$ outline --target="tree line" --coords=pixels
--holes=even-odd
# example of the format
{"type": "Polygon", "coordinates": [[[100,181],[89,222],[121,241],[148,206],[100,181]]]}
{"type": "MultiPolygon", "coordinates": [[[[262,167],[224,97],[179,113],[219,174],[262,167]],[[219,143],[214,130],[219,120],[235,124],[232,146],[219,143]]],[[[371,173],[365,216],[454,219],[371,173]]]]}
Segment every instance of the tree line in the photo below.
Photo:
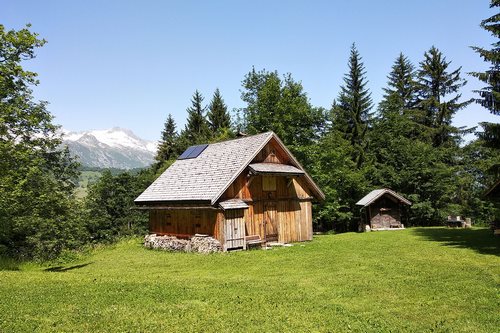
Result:
{"type": "MultiPolygon", "coordinates": [[[[146,233],[148,217],[143,213],[132,209],[134,199],[190,145],[232,139],[239,133],[253,134],[272,130],[281,138],[326,194],[326,200],[314,207],[314,228],[342,232],[357,229],[359,212],[354,203],[374,188],[387,187],[399,192],[413,202],[410,211],[410,225],[440,225],[449,214],[471,216],[476,223],[488,223],[499,211],[481,196],[485,189],[499,178],[499,125],[483,122],[480,129],[453,126],[453,116],[474,101],[499,115],[499,15],[483,20],[481,26],[496,38],[492,48],[473,47],[490,67],[486,72],[468,73],[484,82],[485,87],[477,92],[476,100],[464,100],[460,94],[466,83],[461,68],[456,66],[436,47],[430,47],[416,65],[402,53],[397,56],[389,73],[382,101],[375,106],[367,85],[368,76],[356,44],[352,45],[342,86],[329,108],[313,106],[302,84],[289,73],[281,75],[276,71],[251,69],[242,79],[241,98],[246,106],[230,113],[218,88],[206,106],[202,94],[196,90],[186,111],[186,124],[180,132],[171,114],[167,115],[154,163],[150,168],[132,173],[112,173],[108,171],[92,186],[83,201],[73,197],[79,171],[78,161],[61,144],[61,137],[45,102],[33,100],[32,90],[38,83],[37,74],[23,69],[21,62],[35,58],[35,50],[47,42],[27,28],[7,31],[0,25],[0,201],[0,255],[45,259],[57,257],[61,252],[80,248],[85,245],[112,241],[124,235],[146,233]],[[477,133],[476,139],[464,143],[464,134],[477,133]]],[[[493,0],[490,6],[499,7],[500,1],[493,0]]]]}

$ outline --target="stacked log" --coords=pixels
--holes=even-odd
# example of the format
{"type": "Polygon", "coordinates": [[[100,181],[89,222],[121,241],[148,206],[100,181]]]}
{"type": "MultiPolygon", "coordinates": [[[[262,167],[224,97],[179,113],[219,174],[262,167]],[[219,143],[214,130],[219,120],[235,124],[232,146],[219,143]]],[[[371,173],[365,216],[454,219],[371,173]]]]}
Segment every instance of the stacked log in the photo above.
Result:
{"type": "Polygon", "coordinates": [[[188,252],[211,253],[220,252],[222,251],[222,247],[219,241],[212,237],[204,235],[194,235],[190,240],[180,239],[174,236],[150,234],[145,236],[144,241],[144,245],[146,248],[177,252],[188,252]]]}

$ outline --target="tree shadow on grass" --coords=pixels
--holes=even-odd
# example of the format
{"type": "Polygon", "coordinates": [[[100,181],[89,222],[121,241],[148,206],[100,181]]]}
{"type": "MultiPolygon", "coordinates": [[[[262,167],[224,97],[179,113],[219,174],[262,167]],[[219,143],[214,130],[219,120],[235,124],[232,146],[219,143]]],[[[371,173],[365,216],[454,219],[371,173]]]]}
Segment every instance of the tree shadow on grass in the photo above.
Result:
{"type": "Polygon", "coordinates": [[[416,228],[414,233],[429,240],[440,242],[445,246],[461,248],[468,248],[482,254],[486,254],[500,256],[500,237],[495,237],[489,229],[462,229],[440,228],[416,228]]]}
{"type": "Polygon", "coordinates": [[[70,266],[68,267],[61,266],[57,266],[51,267],[44,269],[44,271],[51,272],[64,272],[68,271],[85,267],[91,264],[91,262],[88,263],[70,266]]]}

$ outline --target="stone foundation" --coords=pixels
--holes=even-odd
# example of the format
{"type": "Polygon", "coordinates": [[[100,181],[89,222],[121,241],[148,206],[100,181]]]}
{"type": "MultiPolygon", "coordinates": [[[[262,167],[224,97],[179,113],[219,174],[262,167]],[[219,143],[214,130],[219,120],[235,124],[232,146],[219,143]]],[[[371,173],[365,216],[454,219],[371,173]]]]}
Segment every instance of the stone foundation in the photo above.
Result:
{"type": "Polygon", "coordinates": [[[148,248],[155,249],[178,252],[190,252],[209,253],[220,252],[222,251],[222,247],[219,241],[212,237],[205,235],[194,235],[190,240],[179,239],[174,236],[162,236],[154,234],[144,236],[144,246],[148,248]]]}

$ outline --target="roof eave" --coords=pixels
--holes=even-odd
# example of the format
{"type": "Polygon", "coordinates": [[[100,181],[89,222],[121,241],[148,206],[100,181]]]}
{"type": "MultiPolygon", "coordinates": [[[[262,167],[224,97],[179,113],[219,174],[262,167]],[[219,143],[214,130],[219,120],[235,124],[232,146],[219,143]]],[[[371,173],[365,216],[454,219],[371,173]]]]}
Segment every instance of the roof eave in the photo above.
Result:
{"type": "Polygon", "coordinates": [[[186,205],[195,205],[199,206],[200,205],[204,205],[208,207],[212,206],[211,201],[209,200],[167,200],[141,201],[134,200],[134,204],[137,206],[152,206],[167,205],[174,206],[179,205],[177,206],[186,205]]]}

